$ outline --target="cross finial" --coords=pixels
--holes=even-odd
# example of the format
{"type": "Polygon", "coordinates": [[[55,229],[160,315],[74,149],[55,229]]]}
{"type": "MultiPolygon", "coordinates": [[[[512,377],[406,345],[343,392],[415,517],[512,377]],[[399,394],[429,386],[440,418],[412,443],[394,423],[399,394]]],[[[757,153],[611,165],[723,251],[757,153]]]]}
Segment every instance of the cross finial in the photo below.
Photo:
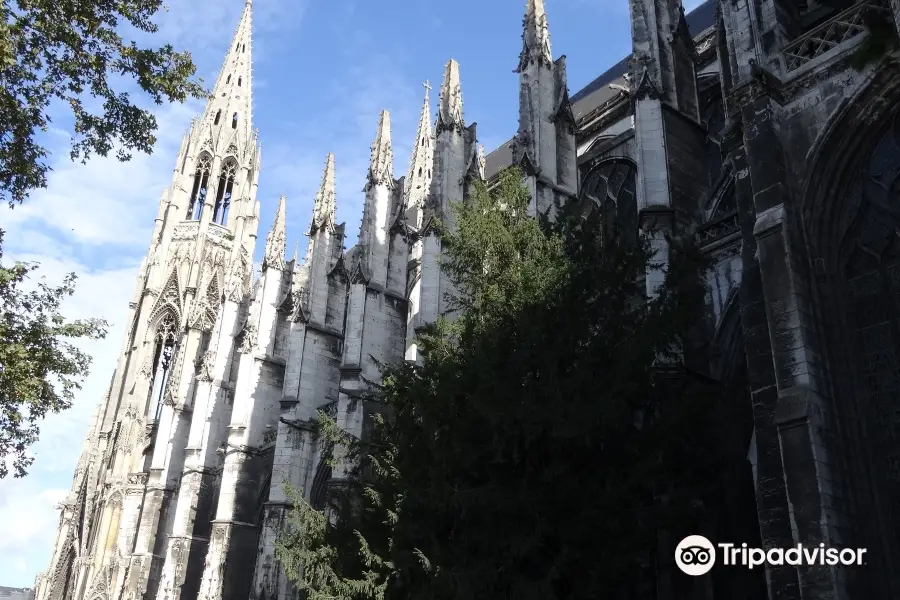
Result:
{"type": "Polygon", "coordinates": [[[433,88],[430,86],[430,82],[427,80],[423,83],[423,87],[427,90],[429,91],[433,88]]]}

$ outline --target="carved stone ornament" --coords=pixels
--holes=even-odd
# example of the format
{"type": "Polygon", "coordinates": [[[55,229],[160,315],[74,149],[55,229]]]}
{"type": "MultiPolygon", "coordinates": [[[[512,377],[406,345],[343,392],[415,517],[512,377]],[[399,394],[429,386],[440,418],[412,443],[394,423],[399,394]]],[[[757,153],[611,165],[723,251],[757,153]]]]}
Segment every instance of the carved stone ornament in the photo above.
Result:
{"type": "Polygon", "coordinates": [[[172,240],[174,241],[187,240],[191,240],[195,238],[199,229],[199,221],[193,221],[186,223],[181,223],[175,226],[173,231],[172,240]]]}
{"type": "MultiPolygon", "coordinates": [[[[211,330],[217,318],[220,302],[220,294],[217,275],[213,274],[206,287],[205,293],[198,297],[191,314],[189,321],[189,326],[205,331],[211,330]]],[[[214,269],[213,265],[209,265],[210,270],[214,269]]]]}
{"type": "Polygon", "coordinates": [[[197,376],[197,381],[202,381],[209,382],[213,380],[213,368],[215,357],[215,352],[212,350],[207,350],[201,358],[198,365],[199,369],[197,376]]]}
{"type": "Polygon", "coordinates": [[[257,330],[256,326],[248,322],[243,330],[241,334],[241,343],[238,350],[240,353],[245,354],[253,352],[257,344],[257,330]]]}
{"type": "Polygon", "coordinates": [[[138,372],[138,376],[144,379],[149,381],[153,375],[152,370],[152,358],[148,353],[138,372]]]}
{"type": "Polygon", "coordinates": [[[128,485],[146,485],[148,476],[146,473],[133,473],[128,475],[128,485]]]}
{"type": "Polygon", "coordinates": [[[232,261],[226,281],[224,293],[227,300],[238,303],[242,301],[247,289],[247,276],[249,261],[247,257],[246,249],[241,248],[241,254],[232,261]]]}

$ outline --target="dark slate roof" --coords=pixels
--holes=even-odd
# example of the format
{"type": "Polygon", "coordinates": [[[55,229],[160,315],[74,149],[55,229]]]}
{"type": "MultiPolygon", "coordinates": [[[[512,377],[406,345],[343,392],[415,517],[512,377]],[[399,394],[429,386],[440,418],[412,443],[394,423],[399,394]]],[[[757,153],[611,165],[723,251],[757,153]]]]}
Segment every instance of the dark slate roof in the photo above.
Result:
{"type": "MultiPolygon", "coordinates": [[[[581,118],[619,93],[618,91],[609,88],[609,84],[626,85],[624,77],[628,70],[628,65],[631,57],[630,55],[617,63],[595,79],[571,97],[575,119],[581,118]]],[[[716,0],[707,0],[685,16],[690,33],[695,37],[714,25],[716,0]]],[[[487,155],[485,169],[487,177],[491,177],[512,163],[512,155],[509,146],[511,139],[487,155]]]]}

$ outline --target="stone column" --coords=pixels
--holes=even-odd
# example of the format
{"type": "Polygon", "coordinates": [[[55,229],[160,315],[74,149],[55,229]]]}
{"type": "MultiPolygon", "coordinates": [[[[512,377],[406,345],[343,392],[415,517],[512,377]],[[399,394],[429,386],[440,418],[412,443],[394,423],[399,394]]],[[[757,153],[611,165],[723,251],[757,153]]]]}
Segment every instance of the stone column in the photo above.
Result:
{"type": "MultiPolygon", "coordinates": [[[[800,241],[800,228],[785,181],[786,173],[780,141],[774,119],[777,108],[772,98],[758,92],[746,101],[741,108],[747,169],[739,172],[739,177],[749,177],[752,196],[753,233],[757,249],[759,278],[764,303],[765,317],[772,370],[768,389],[754,394],[754,416],[760,465],[777,463],[774,453],[779,451],[793,546],[799,543],[808,546],[841,544],[841,516],[835,505],[833,465],[823,431],[829,428],[832,415],[821,367],[822,359],[815,350],[816,336],[808,295],[807,259],[800,241]]],[[[831,567],[802,567],[797,570],[802,598],[819,599],[844,597],[843,581],[838,570],[831,567]]],[[[768,505],[767,487],[778,487],[778,477],[771,481],[760,476],[759,496],[761,520],[768,505]]],[[[771,508],[783,520],[782,491],[773,491],[777,505],[771,508]]],[[[776,539],[764,539],[764,543],[775,545],[785,542],[782,530],[776,539]]],[[[753,268],[744,278],[748,287],[754,282],[753,268]]]]}
{"type": "MultiPolygon", "coordinates": [[[[222,477],[200,589],[202,600],[247,598],[251,591],[251,576],[257,548],[256,525],[251,505],[252,495],[248,493],[258,486],[260,474],[264,469],[253,461],[259,460],[256,451],[263,443],[264,433],[277,415],[267,384],[262,381],[265,362],[273,360],[271,354],[277,321],[277,307],[283,271],[275,266],[265,268],[240,349],[238,376],[234,388],[234,400],[227,429],[224,436],[222,477]]],[[[226,376],[227,356],[219,351],[213,385],[226,376]]],[[[227,301],[222,321],[234,324],[238,305],[227,301]]]]}
{"type": "MultiPolygon", "coordinates": [[[[741,214],[743,241],[742,247],[743,269],[739,292],[742,327],[748,379],[753,406],[755,453],[754,464],[757,509],[762,542],[765,548],[785,548],[793,543],[789,509],[777,428],[775,424],[775,409],[778,398],[765,302],[761,283],[760,266],[756,258],[757,244],[753,231],[756,218],[745,150],[740,146],[732,157],[736,174],[735,192],[741,214]]],[[[767,580],[770,598],[797,599],[801,598],[797,570],[789,567],[767,567],[767,580]]]]}

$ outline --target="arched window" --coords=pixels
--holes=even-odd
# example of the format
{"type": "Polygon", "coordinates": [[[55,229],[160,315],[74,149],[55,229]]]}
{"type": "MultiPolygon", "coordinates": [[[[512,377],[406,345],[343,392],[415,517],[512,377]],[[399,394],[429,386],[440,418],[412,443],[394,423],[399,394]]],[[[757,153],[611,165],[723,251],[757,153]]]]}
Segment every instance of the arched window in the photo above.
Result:
{"type": "Polygon", "coordinates": [[[232,129],[236,129],[237,128],[238,120],[238,114],[236,111],[233,115],[232,124],[232,129]]]}
{"type": "Polygon", "coordinates": [[[200,220],[208,187],[211,164],[211,157],[204,153],[200,157],[197,162],[197,167],[195,171],[193,185],[190,200],[185,218],[189,220],[200,220]]]}
{"type": "Polygon", "coordinates": [[[237,170],[237,163],[232,159],[227,159],[223,165],[218,184],[217,196],[214,211],[213,222],[224,226],[227,225],[227,218],[233,191],[234,183],[237,170]]]}
{"type": "Polygon", "coordinates": [[[231,79],[231,75],[229,74],[226,79],[226,84],[229,84],[231,79]]]}
{"type": "Polygon", "coordinates": [[[900,511],[896,508],[900,499],[900,406],[900,256],[900,239],[896,233],[900,227],[900,123],[896,118],[858,174],[859,180],[849,188],[848,210],[842,220],[844,238],[836,247],[843,249],[842,272],[845,289],[845,319],[849,324],[852,349],[835,348],[840,364],[849,363],[853,369],[854,389],[848,394],[863,410],[868,426],[866,438],[873,461],[872,467],[880,472],[884,502],[891,522],[885,526],[893,535],[895,540],[900,540],[900,511]]]}
{"type": "Polygon", "coordinates": [[[241,87],[242,85],[242,77],[239,77],[237,83],[238,87],[241,87]]]}
{"type": "Polygon", "coordinates": [[[242,52],[245,52],[246,50],[246,44],[243,44],[242,47],[242,52]]]}
{"type": "Polygon", "coordinates": [[[218,110],[215,117],[214,124],[214,125],[218,125],[220,121],[221,115],[222,110],[218,110]]]}
{"type": "Polygon", "coordinates": [[[583,209],[586,218],[594,210],[602,210],[603,218],[604,236],[613,236],[630,245],[636,245],[638,240],[638,215],[636,197],[636,167],[631,161],[622,159],[613,159],[600,162],[591,168],[583,179],[581,189],[583,209]]]}
{"type": "Polygon", "coordinates": [[[176,335],[177,325],[176,318],[171,310],[167,310],[157,323],[154,340],[155,342],[150,396],[149,400],[155,401],[155,420],[159,419],[174,360],[176,349],[176,335]]]}
{"type": "Polygon", "coordinates": [[[422,170],[421,166],[418,170],[418,176],[421,176],[422,174],[422,170]]]}

